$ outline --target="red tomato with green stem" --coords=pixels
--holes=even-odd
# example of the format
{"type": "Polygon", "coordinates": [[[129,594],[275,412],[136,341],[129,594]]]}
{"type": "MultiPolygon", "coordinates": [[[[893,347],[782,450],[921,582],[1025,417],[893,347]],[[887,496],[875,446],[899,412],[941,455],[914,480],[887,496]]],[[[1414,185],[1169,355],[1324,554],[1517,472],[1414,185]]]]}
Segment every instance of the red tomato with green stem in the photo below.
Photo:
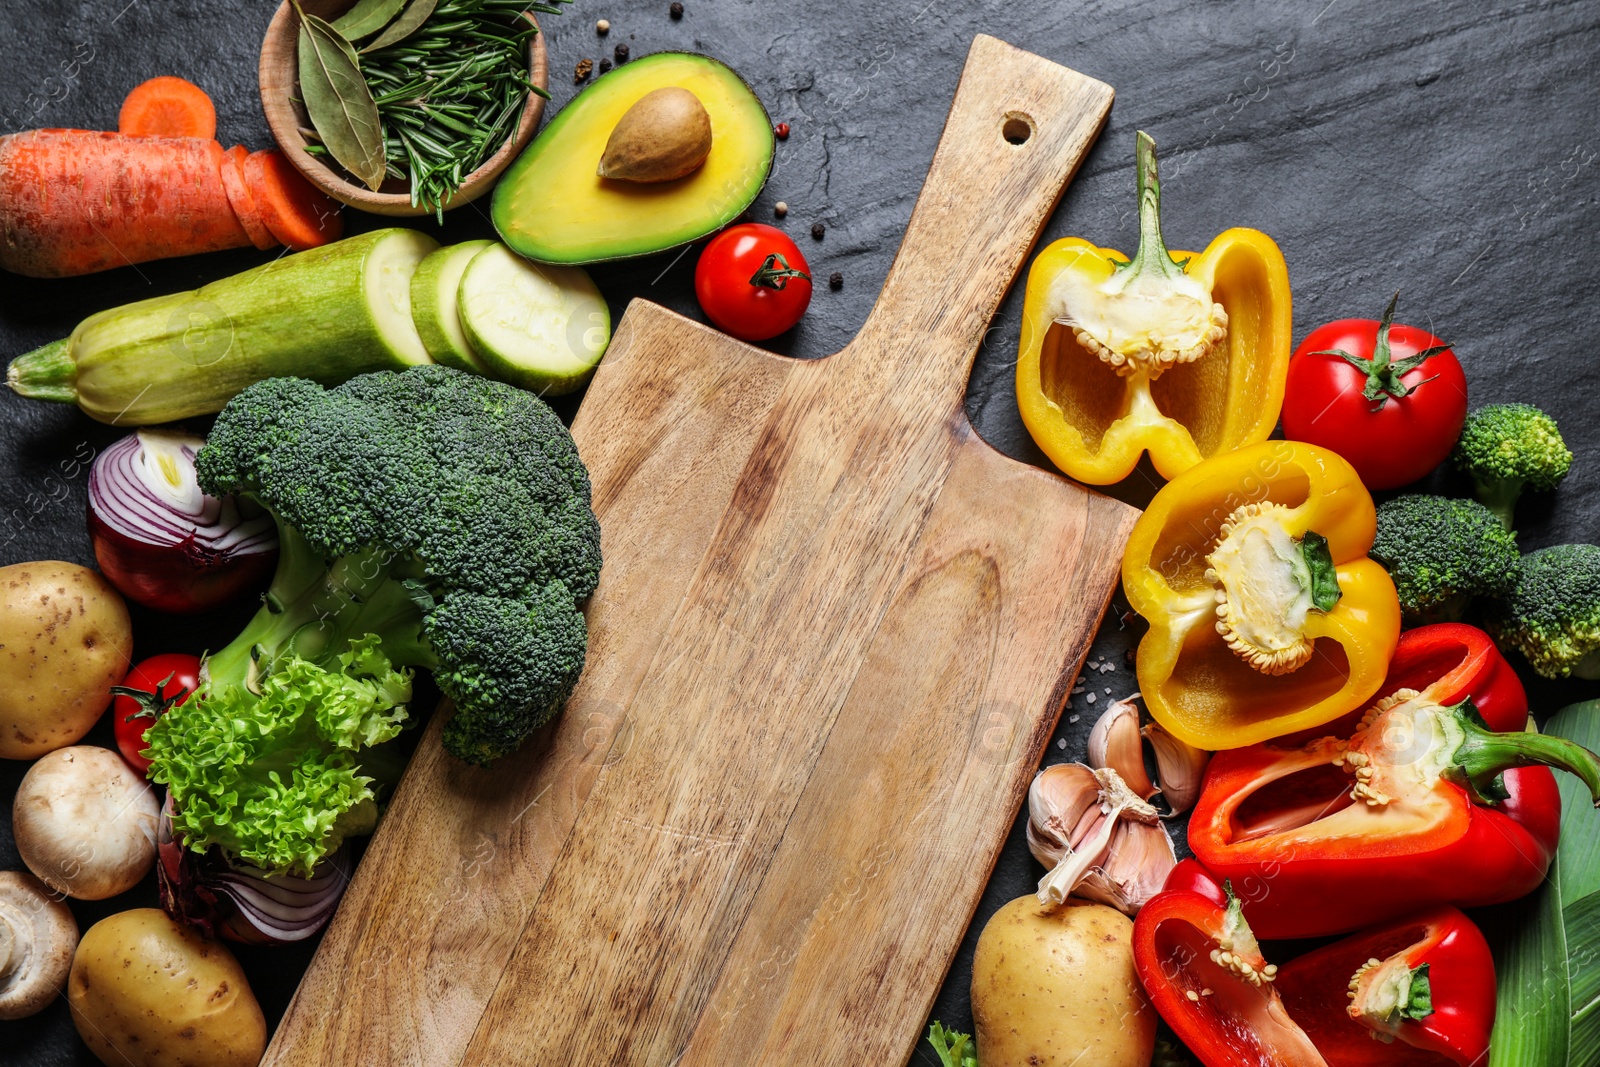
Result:
{"type": "Polygon", "coordinates": [[[110,690],[115,696],[111,711],[117,746],[123,757],[140,775],[147,775],[151,763],[140,754],[146,747],[143,733],[163,714],[172,707],[183,703],[198,687],[201,662],[197,657],[185,654],[161,654],[146,659],[132,667],[122,684],[110,690]]]}
{"type": "Polygon", "coordinates": [[[812,283],[807,262],[794,242],[781,230],[764,224],[746,223],[728,228],[711,240],[701,254],[694,273],[697,299],[711,322],[730,335],[746,341],[766,340],[788,330],[802,317],[811,299],[812,283]]]}
{"type": "Polygon", "coordinates": [[[1467,408],[1467,387],[1462,367],[1448,345],[1426,330],[1392,322],[1398,293],[1379,320],[1344,319],[1318,327],[1297,348],[1289,365],[1282,418],[1285,438],[1328,447],[1351,463],[1369,490],[1393,489],[1421,479],[1445,460],[1460,435],[1467,408]]]}

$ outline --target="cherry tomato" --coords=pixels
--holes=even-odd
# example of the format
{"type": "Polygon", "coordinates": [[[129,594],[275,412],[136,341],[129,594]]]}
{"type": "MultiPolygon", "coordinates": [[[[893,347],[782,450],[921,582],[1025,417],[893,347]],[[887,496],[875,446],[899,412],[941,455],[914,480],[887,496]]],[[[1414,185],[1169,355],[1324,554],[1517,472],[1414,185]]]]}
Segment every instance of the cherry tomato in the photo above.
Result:
{"type": "Polygon", "coordinates": [[[695,272],[696,297],[705,313],[718,328],[741,340],[756,341],[772,338],[793,326],[805,312],[813,291],[808,265],[795,243],[781,230],[764,224],[747,223],[730,227],[711,240],[701,254],[695,272]]]}
{"type": "Polygon", "coordinates": [[[145,749],[144,734],[157,718],[171,707],[183,703],[199,684],[200,659],[184,654],[161,654],[144,660],[132,667],[121,686],[111,689],[115,696],[111,711],[117,745],[124,759],[142,775],[147,774],[151,762],[139,754],[145,749]]]}
{"type": "Polygon", "coordinates": [[[1426,330],[1392,322],[1398,293],[1380,320],[1348,319],[1332,322],[1313,331],[1297,348],[1289,366],[1282,418],[1285,437],[1330,448],[1350,462],[1370,490],[1389,489],[1409,484],[1428,474],[1446,458],[1459,437],[1467,409],[1467,385],[1460,363],[1447,344],[1426,330]]]}

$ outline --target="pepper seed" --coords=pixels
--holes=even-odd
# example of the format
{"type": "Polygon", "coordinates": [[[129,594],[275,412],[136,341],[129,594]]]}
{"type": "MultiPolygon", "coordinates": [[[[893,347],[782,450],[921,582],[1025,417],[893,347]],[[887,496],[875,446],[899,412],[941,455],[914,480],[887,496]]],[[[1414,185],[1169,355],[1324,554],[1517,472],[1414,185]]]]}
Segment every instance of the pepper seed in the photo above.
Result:
{"type": "Polygon", "coordinates": [[[779,201],[775,204],[774,209],[775,215],[780,218],[785,217],[788,212],[788,206],[786,202],[779,201]]]}
{"type": "Polygon", "coordinates": [[[837,291],[841,290],[843,286],[843,277],[841,272],[834,271],[829,277],[828,283],[830,290],[837,291]]]}
{"type": "Polygon", "coordinates": [[[614,50],[614,58],[617,65],[622,65],[628,61],[630,51],[628,45],[624,44],[618,44],[614,50]]]}
{"type": "Polygon", "coordinates": [[[816,222],[811,228],[811,236],[817,240],[822,240],[826,231],[825,225],[821,222],[816,222]]]}
{"type": "Polygon", "coordinates": [[[683,3],[679,2],[672,2],[669,7],[669,15],[674,20],[678,20],[682,18],[684,13],[683,3]]]}
{"type": "Polygon", "coordinates": [[[596,30],[599,35],[603,36],[607,34],[611,28],[609,20],[601,18],[596,23],[596,30]]]}
{"type": "Polygon", "coordinates": [[[586,80],[592,72],[594,65],[592,60],[588,58],[584,58],[577,63],[574,72],[574,83],[580,83],[586,80]]]}

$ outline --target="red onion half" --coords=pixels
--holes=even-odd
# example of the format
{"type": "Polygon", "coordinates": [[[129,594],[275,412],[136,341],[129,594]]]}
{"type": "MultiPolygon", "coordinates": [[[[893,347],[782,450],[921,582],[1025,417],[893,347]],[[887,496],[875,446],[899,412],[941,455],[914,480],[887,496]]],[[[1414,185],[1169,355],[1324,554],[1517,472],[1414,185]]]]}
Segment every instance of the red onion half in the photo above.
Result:
{"type": "Polygon", "coordinates": [[[163,909],[174,919],[191,925],[209,937],[217,936],[245,944],[289,944],[315,936],[330,920],[349,881],[350,851],[346,844],[320,861],[310,879],[291,876],[273,876],[253,866],[230,861],[216,847],[201,855],[185,847],[175,837],[171,822],[172,800],[168,796],[158,824],[158,879],[163,909]]]}
{"type": "Polygon", "coordinates": [[[245,517],[232,497],[220,499],[203,494],[197,483],[194,459],[204,440],[178,431],[143,429],[113,444],[95,459],[88,479],[88,526],[100,569],[116,588],[133,601],[164,612],[189,613],[212,609],[264,583],[274,565],[277,545],[275,525],[270,515],[245,517]]]}

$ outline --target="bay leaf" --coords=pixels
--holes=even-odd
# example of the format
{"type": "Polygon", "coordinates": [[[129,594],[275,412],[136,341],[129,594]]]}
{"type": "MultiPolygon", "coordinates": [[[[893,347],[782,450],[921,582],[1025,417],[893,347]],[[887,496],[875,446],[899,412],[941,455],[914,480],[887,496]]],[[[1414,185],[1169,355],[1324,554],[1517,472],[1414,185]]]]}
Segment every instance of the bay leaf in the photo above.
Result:
{"type": "Polygon", "coordinates": [[[390,23],[405,4],[406,0],[359,0],[353,7],[331,23],[333,29],[348,41],[353,42],[377,32],[390,23]]]}
{"type": "Polygon", "coordinates": [[[439,0],[410,0],[403,13],[388,26],[381,35],[362,49],[363,53],[375,51],[401,41],[415,32],[431,17],[439,0]]]}
{"type": "Polygon", "coordinates": [[[359,60],[353,46],[324,19],[305,13],[294,3],[302,21],[298,45],[298,59],[301,95],[309,116],[322,141],[336,161],[370,189],[377,191],[385,178],[386,166],[382,122],[376,103],[360,71],[359,60]]]}

